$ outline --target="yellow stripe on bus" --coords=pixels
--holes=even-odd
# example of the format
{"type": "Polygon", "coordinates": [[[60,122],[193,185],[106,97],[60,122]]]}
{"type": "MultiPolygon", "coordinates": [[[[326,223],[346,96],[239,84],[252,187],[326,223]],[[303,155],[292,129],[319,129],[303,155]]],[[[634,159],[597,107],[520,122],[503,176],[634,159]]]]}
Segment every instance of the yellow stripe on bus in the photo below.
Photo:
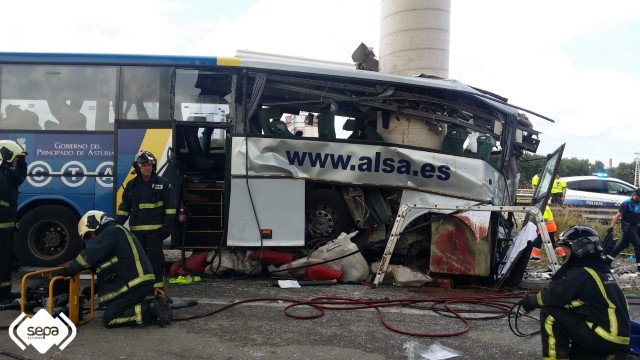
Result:
{"type": "Polygon", "coordinates": [[[241,64],[241,59],[237,57],[218,57],[217,60],[217,66],[240,66],[241,64]]]}
{"type": "MultiPolygon", "coordinates": [[[[156,158],[158,162],[162,157],[171,135],[171,129],[147,129],[144,137],[140,146],[139,151],[142,150],[150,151],[156,158]]],[[[122,196],[125,187],[120,186],[117,193],[116,207],[116,211],[121,202],[122,196]]],[[[134,170],[131,165],[123,184],[127,184],[131,179],[135,177],[135,174],[131,174],[134,170]]],[[[156,166],[160,166],[162,164],[157,163],[156,166]]],[[[133,163],[133,158],[129,160],[133,163]]]]}

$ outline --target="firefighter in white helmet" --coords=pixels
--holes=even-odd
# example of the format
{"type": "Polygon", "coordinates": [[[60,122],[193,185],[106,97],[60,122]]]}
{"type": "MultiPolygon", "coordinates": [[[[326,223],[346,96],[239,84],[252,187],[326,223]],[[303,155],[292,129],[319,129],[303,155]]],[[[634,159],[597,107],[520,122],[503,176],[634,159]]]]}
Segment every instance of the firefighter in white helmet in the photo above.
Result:
{"type": "Polygon", "coordinates": [[[13,235],[17,228],[17,218],[18,188],[26,178],[27,170],[27,164],[25,160],[26,153],[21,145],[11,140],[0,140],[0,155],[1,159],[0,170],[0,302],[8,301],[13,299],[11,288],[11,272],[13,256],[13,251],[12,247],[13,239],[13,235]]]}
{"type": "Polygon", "coordinates": [[[171,310],[164,296],[153,296],[155,277],[149,260],[140,244],[132,233],[123,226],[119,225],[102,211],[91,210],[82,217],[78,225],[78,232],[81,238],[92,242],[76,258],[68,263],[63,269],[55,271],[53,275],[72,276],[85,269],[92,269],[97,275],[97,289],[100,305],[106,305],[103,317],[103,325],[109,328],[122,326],[143,325],[156,322],[162,327],[171,322],[171,310]]]}

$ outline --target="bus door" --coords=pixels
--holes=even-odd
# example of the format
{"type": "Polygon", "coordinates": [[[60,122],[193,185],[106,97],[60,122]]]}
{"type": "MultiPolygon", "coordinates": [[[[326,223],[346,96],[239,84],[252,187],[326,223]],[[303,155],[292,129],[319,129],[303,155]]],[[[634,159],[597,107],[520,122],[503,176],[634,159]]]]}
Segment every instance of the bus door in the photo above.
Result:
{"type": "Polygon", "coordinates": [[[126,67],[121,67],[120,76],[120,91],[115,133],[115,147],[116,151],[115,168],[116,179],[114,191],[114,205],[116,210],[120,203],[125,184],[136,176],[133,166],[133,160],[136,154],[142,150],[151,152],[157,160],[157,172],[170,180],[175,177],[167,165],[169,149],[171,144],[171,128],[172,120],[171,87],[174,70],[170,67],[126,67]]]}

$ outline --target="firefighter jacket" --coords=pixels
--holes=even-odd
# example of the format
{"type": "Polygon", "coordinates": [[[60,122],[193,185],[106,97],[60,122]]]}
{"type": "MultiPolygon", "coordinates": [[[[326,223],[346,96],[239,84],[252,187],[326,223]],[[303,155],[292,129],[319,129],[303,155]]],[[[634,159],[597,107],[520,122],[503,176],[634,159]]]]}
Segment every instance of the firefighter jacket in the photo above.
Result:
{"type": "Polygon", "coordinates": [[[131,232],[124,227],[111,220],[97,228],[96,232],[97,238],[87,243],[87,247],[73,260],[69,264],[66,274],[72,276],[83,270],[90,269],[97,274],[97,290],[100,304],[107,304],[117,297],[124,296],[131,289],[141,284],[154,282],[155,278],[150,262],[144,250],[131,232]]]}
{"type": "Polygon", "coordinates": [[[548,288],[531,297],[536,296],[533,305],[537,307],[567,307],[572,309],[583,318],[586,323],[597,335],[610,342],[623,345],[628,345],[630,341],[630,322],[627,302],[622,292],[610,271],[599,257],[599,252],[588,259],[576,259],[570,258],[553,277],[548,288]]]}
{"type": "Polygon", "coordinates": [[[13,229],[16,227],[18,198],[18,188],[26,178],[27,170],[27,164],[22,157],[18,157],[18,160],[14,169],[10,165],[5,162],[0,165],[0,229],[10,228],[13,229]]]}
{"type": "Polygon", "coordinates": [[[150,232],[163,231],[163,237],[169,235],[173,224],[176,213],[176,196],[173,188],[168,180],[154,173],[148,182],[143,182],[139,175],[127,183],[125,187],[121,202],[116,214],[116,221],[122,226],[129,217],[129,228],[133,231],[146,231],[150,232]]]}

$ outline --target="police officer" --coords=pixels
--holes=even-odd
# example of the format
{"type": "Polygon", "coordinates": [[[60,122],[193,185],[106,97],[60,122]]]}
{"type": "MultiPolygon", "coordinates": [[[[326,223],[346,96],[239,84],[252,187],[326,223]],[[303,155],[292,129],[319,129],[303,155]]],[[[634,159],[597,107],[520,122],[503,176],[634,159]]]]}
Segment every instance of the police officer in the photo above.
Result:
{"type": "Polygon", "coordinates": [[[622,292],[601,255],[600,238],[592,228],[577,224],[565,230],[560,236],[558,245],[563,247],[568,259],[553,276],[548,288],[535,295],[527,295],[519,303],[526,312],[540,307],[540,318],[543,358],[547,359],[562,359],[590,357],[630,353],[630,322],[627,302],[622,292]]]}
{"type": "Polygon", "coordinates": [[[171,234],[176,212],[176,196],[173,188],[168,180],[156,174],[157,168],[156,159],[151,152],[142,150],[134,157],[133,166],[136,176],[126,184],[120,205],[117,211],[116,221],[122,226],[129,218],[129,227],[145,250],[151,262],[156,279],[154,287],[158,289],[164,289],[164,263],[163,240],[171,234]]]}
{"type": "Polygon", "coordinates": [[[607,255],[607,260],[610,264],[620,252],[628,247],[630,243],[633,244],[635,252],[638,271],[640,271],[640,237],[638,225],[640,224],[640,188],[636,188],[630,199],[627,199],[621,203],[617,212],[612,219],[608,231],[609,235],[613,233],[613,228],[620,219],[622,234],[621,240],[617,242],[611,253],[607,255]]]}
{"type": "Polygon", "coordinates": [[[13,259],[13,252],[12,247],[13,235],[17,227],[17,216],[18,188],[26,178],[27,170],[27,164],[25,160],[26,153],[22,147],[16,142],[9,140],[2,140],[0,143],[0,156],[1,160],[0,167],[0,302],[14,299],[14,297],[11,292],[11,271],[13,259]]]}
{"type": "Polygon", "coordinates": [[[97,289],[100,305],[106,305],[103,317],[103,325],[109,328],[123,326],[148,324],[156,322],[162,327],[171,321],[171,310],[163,296],[152,296],[154,292],[153,286],[155,279],[150,262],[140,244],[130,231],[117,223],[101,211],[91,210],[82,217],[78,225],[79,236],[89,242],[83,251],[65,267],[54,272],[53,276],[72,276],[83,270],[92,269],[97,275],[97,289]]]}

